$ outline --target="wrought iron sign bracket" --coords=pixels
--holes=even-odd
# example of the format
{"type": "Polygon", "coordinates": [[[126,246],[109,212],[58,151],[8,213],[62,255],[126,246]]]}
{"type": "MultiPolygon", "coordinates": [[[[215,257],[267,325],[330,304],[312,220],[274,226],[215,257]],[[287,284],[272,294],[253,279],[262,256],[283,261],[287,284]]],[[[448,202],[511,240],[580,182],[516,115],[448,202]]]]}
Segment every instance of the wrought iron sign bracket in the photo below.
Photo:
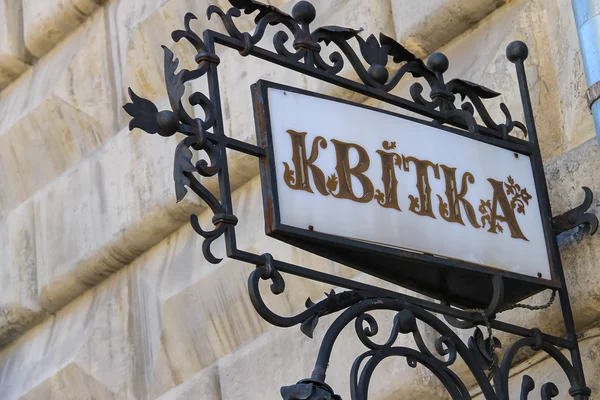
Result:
{"type": "MultiPolygon", "coordinates": [[[[178,61],[167,47],[163,46],[166,87],[171,109],[159,111],[154,104],[129,90],[131,101],[123,107],[132,117],[129,129],[140,128],[148,133],[171,136],[178,132],[186,136],[176,147],[173,173],[177,201],[183,199],[189,188],[204,201],[213,213],[213,230],[204,230],[194,214],[190,224],[203,239],[203,253],[207,261],[216,264],[222,260],[212,253],[211,246],[217,238],[224,238],[227,257],[257,266],[249,276],[248,287],[251,303],[264,320],[278,327],[299,326],[304,334],[311,338],[321,316],[340,313],[325,333],[311,377],[280,390],[285,400],[341,400],[326,382],[326,373],[335,342],[344,327],[353,324],[357,336],[367,350],[356,358],[350,372],[350,391],[352,400],[366,400],[372,374],[382,360],[392,357],[404,357],[410,367],[422,365],[438,378],[453,399],[470,399],[469,390],[451,368],[459,355],[469,368],[487,400],[508,400],[508,372],[518,350],[526,347],[545,352],[560,365],[570,384],[569,395],[578,400],[588,399],[590,391],[586,384],[555,234],[584,223],[596,231],[597,219],[585,212],[591,203],[591,192],[586,189],[586,200],[582,206],[552,219],[524,66],[528,48],[521,42],[510,43],[506,56],[516,67],[526,123],[513,121],[507,106],[500,104],[504,122],[495,122],[483,102],[500,94],[483,86],[459,79],[444,80],[449,63],[445,55],[438,53],[430,56],[426,64],[394,40],[384,35],[362,38],[359,30],[334,26],[311,29],[317,11],[309,2],[301,1],[294,6],[291,16],[274,7],[252,0],[229,0],[233,7],[226,11],[211,5],[207,11],[208,18],[217,15],[223,23],[227,34],[207,30],[200,36],[189,26],[195,15],[188,13],[184,19],[184,29],[172,32],[173,41],[185,39],[196,49],[196,70],[178,69],[178,61]],[[238,220],[233,209],[227,149],[255,156],[265,171],[268,155],[265,148],[229,137],[224,130],[217,68],[220,60],[215,51],[216,44],[235,49],[243,56],[252,56],[419,114],[441,129],[531,157],[545,238],[549,246],[553,269],[553,279],[531,279],[538,291],[549,289],[559,298],[567,335],[563,338],[498,320],[495,316],[506,309],[520,306],[534,310],[531,306],[507,304],[508,292],[505,286],[511,274],[483,275],[493,294],[482,307],[469,308],[443,296],[436,302],[347,279],[276,259],[268,253],[258,254],[238,249],[235,231],[238,220]],[[333,290],[321,301],[306,300],[304,311],[292,316],[281,316],[269,309],[260,290],[260,281],[269,280],[271,293],[278,296],[286,290],[283,273],[324,283],[345,290],[337,293],[333,290]],[[373,338],[380,327],[370,311],[386,310],[395,314],[393,326],[386,343],[374,343],[373,338]],[[203,117],[192,117],[183,105],[186,83],[207,76],[208,94],[194,92],[188,98],[189,105],[202,108],[203,117]],[[509,347],[501,362],[494,351],[501,345],[493,336],[494,329],[522,337],[509,347]],[[423,96],[424,86],[417,81],[410,86],[411,101],[390,93],[399,83],[412,77],[424,81],[429,87],[428,97],[423,96]],[[253,32],[241,32],[234,22],[242,13],[255,15],[256,26],[253,32]],[[417,321],[425,323],[440,335],[431,351],[421,334],[417,321]],[[268,26],[284,28],[273,36],[274,52],[259,46],[268,26]],[[218,198],[203,185],[200,177],[219,179],[218,198]],[[399,335],[410,335],[416,343],[416,350],[396,344],[399,335]],[[476,330],[466,345],[452,328],[476,330]],[[352,80],[339,75],[347,61],[359,79],[352,80]],[[338,47],[325,62],[321,54],[322,46],[331,44],[338,47]],[[206,157],[193,164],[193,151],[203,151],[206,157]],[[397,68],[392,76],[388,69],[389,58],[397,68]],[[357,40],[360,55],[348,43],[357,40]],[[516,127],[523,138],[512,135],[516,127]],[[569,350],[570,361],[560,350],[569,350]],[[477,326],[487,327],[486,336],[477,326]],[[447,323],[434,315],[441,314],[447,323]]],[[[524,376],[520,398],[525,400],[535,386],[532,378],[524,376]]],[[[542,399],[556,397],[558,392],[554,383],[541,385],[542,399]]],[[[417,261],[425,264],[433,259],[424,254],[414,256],[417,261]]],[[[259,133],[266,120],[257,120],[259,133]]],[[[254,96],[255,107],[260,107],[260,99],[254,96]]]]}
{"type": "Polygon", "coordinates": [[[587,187],[583,187],[585,198],[582,204],[564,213],[553,218],[552,223],[553,230],[556,235],[573,229],[581,225],[586,225],[589,229],[589,234],[594,235],[598,228],[598,219],[595,214],[589,213],[587,212],[593,203],[593,192],[587,187]]]}

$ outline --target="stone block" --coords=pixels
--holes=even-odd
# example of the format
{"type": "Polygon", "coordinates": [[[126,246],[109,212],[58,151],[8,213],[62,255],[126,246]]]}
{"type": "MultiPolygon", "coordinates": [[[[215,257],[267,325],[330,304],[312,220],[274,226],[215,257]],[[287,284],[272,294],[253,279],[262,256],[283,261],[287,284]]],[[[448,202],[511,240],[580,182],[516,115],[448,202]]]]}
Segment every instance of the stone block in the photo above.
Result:
{"type": "MultiPolygon", "coordinates": [[[[247,287],[247,281],[253,267],[236,261],[227,261],[201,279],[164,301],[163,312],[163,327],[161,339],[165,360],[178,360],[177,364],[172,366],[173,374],[180,381],[185,382],[190,376],[214,363],[222,357],[234,352],[253,341],[271,326],[259,316],[251,304],[247,287]],[[190,303],[197,305],[189,308],[190,303]]],[[[270,309],[282,316],[291,316],[303,311],[308,297],[316,301],[323,297],[323,292],[331,290],[329,286],[304,279],[285,275],[286,288],[283,294],[275,296],[270,293],[267,282],[261,285],[261,291],[270,309]]],[[[305,253],[300,255],[306,262],[301,265],[309,265],[318,258],[305,253]]],[[[315,269],[332,273],[332,263],[315,269]]],[[[179,254],[177,259],[182,261],[187,258],[187,253],[179,254]]],[[[247,233],[259,236],[260,232],[247,233]]],[[[197,247],[201,244],[198,238],[197,247]]]]}
{"type": "Polygon", "coordinates": [[[0,258],[2,262],[0,266],[0,347],[22,335],[25,331],[41,321],[44,315],[38,304],[37,295],[37,287],[35,241],[35,229],[33,217],[33,202],[27,202],[18,208],[9,216],[0,221],[0,258]]]}
{"type": "Polygon", "coordinates": [[[139,131],[132,133],[125,129],[109,141],[92,156],[84,160],[74,169],[60,177],[49,187],[34,197],[35,209],[38,280],[41,302],[44,309],[55,311],[71,300],[135,258],[186,222],[193,210],[198,208],[200,201],[192,194],[179,204],[175,204],[172,175],[166,172],[172,169],[172,159],[177,139],[173,138],[150,137],[139,131]]]}
{"type": "Polygon", "coordinates": [[[578,146],[595,135],[593,119],[585,98],[585,92],[587,88],[580,50],[579,40],[575,24],[571,2],[567,0],[556,0],[545,3],[545,18],[549,41],[552,45],[549,49],[549,58],[555,63],[557,71],[557,91],[551,95],[559,99],[562,116],[562,125],[553,128],[564,132],[563,151],[567,151],[578,146]]]}
{"type": "Polygon", "coordinates": [[[56,44],[70,34],[79,26],[97,9],[103,4],[105,0],[61,0],[51,1],[23,0],[23,8],[24,36],[26,46],[29,51],[38,58],[40,58],[50,51],[56,44]]]}
{"type": "Polygon", "coordinates": [[[463,0],[427,0],[416,2],[409,2],[401,0],[391,0],[397,40],[419,57],[426,57],[480,21],[497,8],[504,4],[506,0],[483,0],[479,1],[463,0]]]}
{"type": "Polygon", "coordinates": [[[51,96],[38,107],[6,131],[0,137],[1,146],[0,155],[0,162],[6,173],[2,175],[3,180],[0,184],[3,190],[0,196],[1,214],[6,215],[21,202],[26,200],[70,167],[78,162],[87,154],[99,146],[108,135],[108,131],[103,129],[99,121],[55,96],[51,96]],[[52,125],[47,123],[53,121],[52,125]]]}
{"type": "Polygon", "coordinates": [[[114,133],[115,113],[118,105],[114,103],[114,90],[110,62],[105,41],[108,41],[101,12],[99,12],[50,55],[21,77],[18,83],[0,93],[0,112],[4,117],[0,122],[1,161],[0,186],[2,193],[0,197],[0,217],[6,214],[98,147],[108,137],[114,133]]]}
{"type": "Polygon", "coordinates": [[[176,387],[158,398],[156,400],[186,400],[191,399],[214,400],[222,400],[220,393],[220,386],[218,369],[215,365],[204,370],[188,379],[182,384],[176,387]]]}
{"type": "Polygon", "coordinates": [[[75,400],[86,399],[109,400],[121,400],[127,398],[122,394],[112,391],[110,385],[106,385],[100,382],[76,364],[68,364],[54,375],[41,383],[31,390],[19,397],[19,400],[36,400],[40,399],[55,400],[75,400]]]}
{"type": "MultiPolygon", "coordinates": [[[[202,260],[202,239],[187,225],[141,255],[127,268],[117,271],[100,284],[83,294],[0,352],[0,386],[11,389],[3,393],[7,399],[15,399],[24,394],[33,398],[47,391],[60,398],[62,386],[77,380],[86,386],[80,393],[90,391],[100,398],[116,393],[126,398],[155,398],[164,395],[182,396],[190,390],[203,393],[201,387],[191,384],[210,362],[210,358],[223,356],[250,342],[268,326],[255,312],[250,305],[245,282],[253,267],[235,262],[226,262],[216,266],[202,260]],[[103,386],[110,389],[109,395],[102,392],[103,386]],[[174,387],[182,385],[180,389],[170,392],[174,387]]],[[[286,315],[303,310],[306,295],[319,300],[325,286],[286,276],[287,290],[277,300],[274,309],[286,315]]],[[[291,253],[297,261],[331,273],[337,272],[333,263],[318,264],[319,257],[291,253]]],[[[236,202],[246,202],[247,197],[260,198],[256,179],[236,194],[236,202]]],[[[252,225],[253,230],[242,236],[256,236],[262,225],[252,225]]],[[[207,212],[200,216],[202,224],[210,223],[211,215],[207,212]]],[[[223,243],[216,243],[215,254],[222,255],[223,243]]],[[[274,249],[274,254],[288,253],[285,248],[274,249]]],[[[77,277],[85,276],[85,271],[75,271],[77,277]]]]}
{"type": "Polygon", "coordinates": [[[130,292],[127,279],[120,279],[101,292],[91,291],[81,297],[75,307],[67,307],[63,312],[48,318],[42,323],[31,330],[19,340],[3,350],[0,357],[1,383],[4,399],[78,399],[82,398],[115,399],[139,398],[132,387],[135,381],[130,377],[136,372],[132,348],[132,340],[128,335],[128,324],[135,314],[135,309],[130,306],[128,294],[130,292]]]}
{"type": "Polygon", "coordinates": [[[165,301],[164,310],[163,330],[161,341],[168,359],[179,361],[173,365],[174,374],[183,382],[196,372],[208,367],[220,358],[248,343],[261,334],[268,326],[254,310],[247,294],[247,279],[252,268],[237,262],[227,262],[212,273],[180,293],[165,301]],[[193,303],[195,307],[188,307],[193,303]],[[192,358],[189,353],[195,354],[192,358]]]}
{"type": "Polygon", "coordinates": [[[32,60],[31,56],[27,52],[23,40],[23,30],[22,5],[20,1],[2,0],[0,3],[0,91],[24,72],[29,66],[32,60]]]}

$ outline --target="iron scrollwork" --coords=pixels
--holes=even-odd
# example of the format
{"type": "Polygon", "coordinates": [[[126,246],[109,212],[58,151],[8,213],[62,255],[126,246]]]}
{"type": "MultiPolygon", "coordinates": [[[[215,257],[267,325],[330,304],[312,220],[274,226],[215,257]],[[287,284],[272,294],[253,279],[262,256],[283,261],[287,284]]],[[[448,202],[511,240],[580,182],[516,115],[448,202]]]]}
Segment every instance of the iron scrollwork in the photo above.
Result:
{"type": "MultiPolygon", "coordinates": [[[[566,324],[571,337],[565,339],[494,320],[503,294],[502,278],[493,277],[494,296],[488,308],[479,310],[466,310],[432,302],[279,261],[268,254],[252,254],[236,248],[235,229],[237,219],[232,210],[226,151],[232,149],[260,158],[266,154],[262,148],[228,137],[223,130],[217,72],[220,61],[214,50],[215,42],[238,50],[242,56],[253,55],[274,63],[389,102],[442,124],[453,125],[472,135],[485,135],[530,146],[534,155],[539,153],[523,65],[528,50],[521,41],[510,44],[507,55],[516,65],[525,110],[526,124],[513,120],[506,106],[499,105],[506,121],[496,124],[483,102],[501,95],[491,89],[460,79],[445,80],[444,75],[450,65],[445,55],[435,52],[426,63],[387,35],[361,37],[361,30],[335,26],[310,27],[316,16],[315,8],[304,0],[295,5],[290,15],[272,6],[253,0],[229,0],[233,7],[225,11],[214,5],[208,8],[206,17],[219,16],[228,35],[208,30],[201,37],[190,26],[195,17],[191,12],[184,16],[184,29],[172,32],[174,42],[185,38],[195,49],[197,66],[194,70],[178,69],[179,61],[169,49],[163,46],[166,89],[171,109],[159,111],[154,104],[129,90],[131,101],[123,107],[133,117],[128,127],[167,137],[179,132],[185,136],[176,147],[173,172],[177,202],[181,201],[190,189],[203,200],[212,211],[214,230],[203,230],[196,215],[191,215],[191,223],[195,231],[204,238],[203,251],[206,260],[215,264],[222,261],[211,252],[211,244],[220,237],[225,237],[228,257],[256,265],[249,278],[248,286],[251,303],[264,320],[279,327],[297,326],[310,339],[321,317],[340,312],[325,334],[311,377],[280,390],[284,400],[342,400],[325,381],[332,348],[342,329],[352,323],[357,336],[367,350],[358,356],[351,367],[350,390],[352,400],[366,400],[373,371],[384,359],[402,357],[411,368],[421,364],[437,377],[453,399],[470,399],[469,390],[451,367],[459,357],[467,364],[486,399],[508,400],[508,373],[515,355],[523,346],[545,352],[557,362],[566,374],[571,386],[569,393],[575,399],[587,399],[591,392],[585,385],[572,319],[566,324]],[[307,298],[304,311],[292,316],[281,316],[269,309],[260,292],[260,280],[270,280],[273,295],[281,295],[286,289],[283,272],[347,289],[338,293],[332,291],[316,303],[307,298]],[[199,92],[192,93],[186,100],[191,107],[200,106],[203,117],[192,117],[183,105],[186,83],[205,76],[209,81],[209,96],[199,92]],[[373,338],[381,328],[371,311],[382,310],[394,313],[393,326],[385,343],[376,343],[373,338]],[[491,335],[493,328],[524,337],[508,348],[501,363],[494,353],[501,343],[491,335]],[[410,86],[411,101],[391,93],[407,76],[425,81],[429,87],[429,98],[423,97],[424,87],[419,81],[410,86]],[[417,320],[432,328],[438,335],[433,352],[423,340],[417,320]],[[252,33],[240,31],[235,22],[243,13],[255,15],[256,26],[252,33]],[[284,28],[273,35],[274,53],[259,46],[269,25],[284,28]],[[440,313],[456,329],[476,329],[468,343],[463,343],[452,328],[435,316],[440,313]],[[202,178],[218,177],[221,194],[218,198],[203,185],[202,178]],[[396,344],[400,335],[411,335],[417,349],[396,344]],[[529,142],[510,136],[515,127],[528,136],[529,142]],[[324,60],[321,51],[332,44],[338,47],[324,60]],[[347,61],[356,79],[351,81],[343,71],[347,61]],[[202,151],[206,156],[193,163],[193,151],[202,151]],[[573,364],[558,349],[567,349],[571,352],[573,364]],[[359,53],[349,44],[352,39],[358,44],[359,53]],[[488,329],[487,339],[479,326],[484,324],[488,329]],[[390,58],[395,72],[390,76],[390,58]],[[457,94],[461,104],[456,107],[457,94]]],[[[598,221],[583,212],[591,205],[591,192],[586,191],[586,203],[571,212],[554,219],[555,234],[587,221],[595,232],[598,221]]],[[[536,386],[530,376],[524,376],[521,388],[521,399],[526,399],[536,386]]],[[[556,397],[559,391],[553,383],[545,383],[540,389],[543,400],[556,397]]],[[[566,292],[559,290],[564,314],[569,304],[566,292]]]]}
{"type": "Polygon", "coordinates": [[[439,114],[434,120],[439,123],[450,123],[455,122],[467,127],[470,133],[477,133],[481,130],[476,120],[477,115],[489,130],[506,140],[515,126],[527,135],[525,124],[513,120],[505,104],[501,102],[500,107],[505,117],[505,122],[500,124],[494,122],[482,100],[496,97],[501,94],[475,83],[459,79],[453,79],[446,83],[443,75],[449,67],[449,62],[446,56],[440,53],[436,53],[430,56],[426,64],[403,46],[388,36],[380,33],[379,40],[372,34],[365,40],[359,35],[363,30],[334,26],[324,26],[311,31],[310,26],[316,16],[315,8],[308,2],[300,2],[293,8],[291,16],[270,5],[265,5],[253,0],[235,0],[230,2],[234,7],[225,12],[216,6],[209,6],[208,11],[208,18],[215,14],[221,18],[229,36],[244,43],[240,53],[243,57],[251,54],[252,48],[263,39],[267,26],[283,25],[293,36],[293,52],[286,47],[289,37],[286,31],[280,30],[273,37],[273,45],[277,54],[283,56],[288,63],[302,63],[308,68],[322,70],[328,74],[337,75],[344,69],[344,59],[348,60],[354,72],[363,85],[390,93],[408,75],[417,78],[423,78],[430,86],[429,101],[422,96],[424,89],[421,83],[415,82],[410,89],[411,98],[415,103],[439,114]],[[259,11],[255,18],[256,27],[253,33],[241,32],[236,26],[234,18],[241,17],[241,9],[247,14],[259,11]],[[322,49],[321,42],[327,46],[333,43],[337,48],[329,56],[330,65],[321,56],[322,49]],[[391,78],[387,67],[390,57],[395,64],[400,66],[391,78]],[[358,44],[362,60],[349,43],[354,38],[358,44]],[[456,95],[460,95],[462,103],[459,109],[455,106],[456,95]],[[365,62],[369,67],[365,68],[365,62]]]}

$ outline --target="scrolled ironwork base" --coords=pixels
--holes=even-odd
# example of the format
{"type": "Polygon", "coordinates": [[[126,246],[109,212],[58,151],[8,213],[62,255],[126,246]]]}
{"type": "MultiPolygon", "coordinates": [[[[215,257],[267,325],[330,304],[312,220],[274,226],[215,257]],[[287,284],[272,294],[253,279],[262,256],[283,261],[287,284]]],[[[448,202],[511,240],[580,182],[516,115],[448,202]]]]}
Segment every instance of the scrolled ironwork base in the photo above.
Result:
{"type": "MultiPolygon", "coordinates": [[[[266,253],[260,257],[263,262],[250,275],[248,282],[249,295],[256,310],[267,322],[280,327],[289,327],[298,325],[303,333],[311,339],[320,317],[336,313],[341,313],[328,328],[322,341],[312,375],[294,385],[281,387],[281,393],[283,400],[337,400],[342,398],[326,383],[326,374],[333,348],[342,330],[349,325],[354,324],[354,331],[366,350],[355,359],[350,370],[350,391],[352,400],[367,400],[370,382],[374,372],[382,361],[389,358],[404,358],[410,367],[423,366],[436,376],[453,399],[471,399],[469,391],[458,375],[450,368],[460,356],[475,378],[485,398],[492,400],[508,400],[508,383],[509,371],[518,351],[526,347],[544,352],[554,359],[564,372],[570,384],[569,394],[573,399],[584,400],[590,396],[590,389],[580,382],[580,374],[562,353],[560,347],[552,343],[556,338],[542,334],[539,330],[533,329],[507,349],[501,361],[496,357],[494,349],[502,346],[493,336],[485,338],[478,326],[487,322],[487,317],[481,318],[478,311],[468,313],[460,320],[466,324],[459,329],[476,328],[466,345],[452,328],[430,311],[434,304],[424,300],[372,287],[359,290],[326,293],[326,297],[315,304],[309,297],[305,304],[307,309],[291,317],[280,316],[269,309],[263,299],[259,286],[260,280],[271,280],[271,293],[279,295],[285,291],[284,277],[274,266],[274,258],[266,253]],[[372,339],[381,329],[372,311],[387,311],[395,313],[392,328],[385,343],[376,343],[372,339]],[[432,351],[426,344],[418,325],[417,320],[433,329],[438,335],[432,351]],[[416,349],[396,344],[400,335],[410,335],[416,345],[416,349]]],[[[520,399],[526,400],[536,387],[532,377],[524,376],[520,399]]],[[[558,396],[558,388],[552,383],[546,383],[540,387],[541,399],[549,399],[558,396]]],[[[495,290],[494,299],[502,297],[503,285],[498,280],[494,285],[495,290]]],[[[436,310],[445,316],[452,308],[436,304],[436,310]]]]}

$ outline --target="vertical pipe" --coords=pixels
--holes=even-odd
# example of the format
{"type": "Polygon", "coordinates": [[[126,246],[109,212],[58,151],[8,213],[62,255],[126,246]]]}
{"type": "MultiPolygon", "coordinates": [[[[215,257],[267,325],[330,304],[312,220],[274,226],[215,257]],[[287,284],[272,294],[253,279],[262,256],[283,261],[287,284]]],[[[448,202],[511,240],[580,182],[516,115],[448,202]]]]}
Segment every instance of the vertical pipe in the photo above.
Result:
{"type": "Polygon", "coordinates": [[[600,96],[600,1],[596,0],[572,0],[572,6],[579,38],[587,85],[587,89],[586,96],[593,115],[597,139],[600,141],[600,101],[597,101],[600,96]]]}

